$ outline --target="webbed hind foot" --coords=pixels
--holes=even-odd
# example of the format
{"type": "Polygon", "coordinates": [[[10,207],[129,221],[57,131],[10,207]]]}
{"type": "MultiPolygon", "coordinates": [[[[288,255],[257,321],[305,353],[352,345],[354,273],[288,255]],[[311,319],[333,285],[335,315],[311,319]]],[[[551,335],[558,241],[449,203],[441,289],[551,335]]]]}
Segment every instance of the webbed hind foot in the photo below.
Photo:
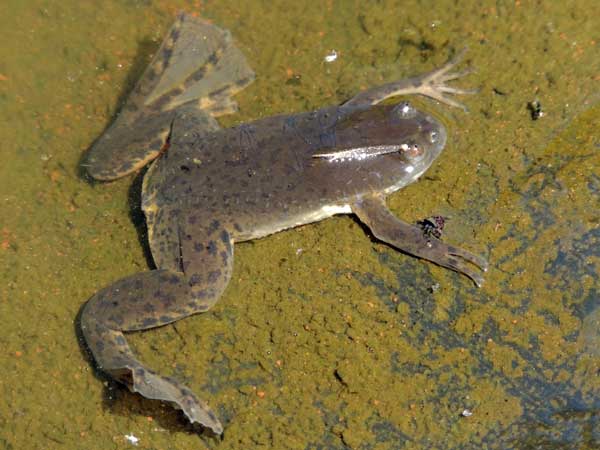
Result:
{"type": "MultiPolygon", "coordinates": [[[[192,16],[182,14],[175,23],[150,64],[114,121],[94,143],[88,152],[84,165],[92,177],[99,180],[113,180],[124,176],[142,167],[157,157],[167,138],[172,122],[178,111],[195,109],[197,114],[205,114],[211,118],[233,112],[237,109],[237,103],[230,97],[254,81],[254,73],[248,65],[242,53],[234,44],[229,32],[192,16]]],[[[218,127],[214,119],[207,128],[195,130],[199,133],[211,131],[218,127]]]]}

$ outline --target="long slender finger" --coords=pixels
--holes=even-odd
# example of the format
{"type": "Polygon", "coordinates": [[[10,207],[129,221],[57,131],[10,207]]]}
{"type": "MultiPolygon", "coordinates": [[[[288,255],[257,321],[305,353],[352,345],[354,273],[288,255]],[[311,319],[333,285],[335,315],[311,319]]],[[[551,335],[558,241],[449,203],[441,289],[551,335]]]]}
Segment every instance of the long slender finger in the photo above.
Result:
{"type": "Polygon", "coordinates": [[[449,81],[456,79],[461,78],[475,72],[475,68],[470,67],[463,70],[455,72],[450,73],[446,73],[437,77],[436,77],[440,82],[444,82],[449,81]]]}
{"type": "Polygon", "coordinates": [[[457,247],[449,246],[448,253],[454,256],[458,256],[471,263],[479,267],[484,272],[488,270],[488,262],[483,258],[479,256],[457,247]]]}
{"type": "Polygon", "coordinates": [[[437,90],[433,89],[427,89],[426,95],[442,103],[446,104],[450,106],[459,108],[466,112],[468,111],[468,108],[463,104],[449,97],[442,95],[442,93],[437,90]]]}
{"type": "Polygon", "coordinates": [[[480,90],[479,88],[467,89],[460,88],[443,85],[436,86],[436,88],[439,91],[446,93],[461,95],[470,95],[478,93],[480,90]]]}
{"type": "Polygon", "coordinates": [[[481,287],[484,281],[483,276],[470,268],[462,261],[458,260],[454,258],[449,258],[444,262],[444,266],[453,270],[457,272],[465,275],[471,279],[479,287],[481,287]]]}

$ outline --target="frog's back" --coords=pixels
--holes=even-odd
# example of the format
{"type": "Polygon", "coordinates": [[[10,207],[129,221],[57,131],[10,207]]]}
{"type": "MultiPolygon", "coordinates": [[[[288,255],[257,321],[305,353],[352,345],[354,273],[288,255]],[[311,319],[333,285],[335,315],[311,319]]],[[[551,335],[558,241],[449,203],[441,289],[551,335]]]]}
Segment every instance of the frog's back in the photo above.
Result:
{"type": "Polygon", "coordinates": [[[287,228],[320,220],[336,213],[350,212],[350,203],[359,196],[369,192],[379,192],[411,182],[419,174],[407,174],[404,169],[407,163],[396,155],[388,155],[370,159],[341,161],[315,157],[323,152],[372,145],[375,139],[398,143],[402,139],[411,140],[416,131],[429,125],[438,129],[440,125],[427,115],[421,114],[400,124],[390,121],[389,116],[395,113],[392,106],[363,106],[334,106],[302,114],[277,116],[206,134],[196,134],[183,117],[173,125],[170,148],[155,164],[146,176],[143,203],[202,211],[206,215],[231,222],[236,231],[236,240],[244,240],[262,236],[287,228]]]}
{"type": "MultiPolygon", "coordinates": [[[[322,186],[320,194],[316,192],[317,186],[311,183],[311,172],[314,168],[311,154],[315,148],[321,127],[316,119],[319,114],[334,114],[338,108],[334,107],[314,113],[277,116],[206,134],[197,135],[185,125],[181,128],[174,122],[169,150],[156,161],[144,180],[143,205],[151,205],[158,208],[167,206],[200,211],[207,215],[230,221],[235,228],[238,240],[249,239],[307,222],[307,214],[317,214],[323,203],[331,203],[333,197],[322,186]],[[269,223],[269,230],[261,229],[261,223],[269,223]]],[[[316,215],[311,221],[320,219],[316,215]]]]}

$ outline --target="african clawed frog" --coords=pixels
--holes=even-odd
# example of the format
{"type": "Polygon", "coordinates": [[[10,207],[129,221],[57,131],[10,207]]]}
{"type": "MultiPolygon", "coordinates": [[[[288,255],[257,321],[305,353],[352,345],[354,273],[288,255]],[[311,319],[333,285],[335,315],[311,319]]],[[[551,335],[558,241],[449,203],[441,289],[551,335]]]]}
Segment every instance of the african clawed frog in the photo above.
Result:
{"type": "Polygon", "coordinates": [[[219,434],[224,428],[207,405],[179,381],[158,375],[137,359],[126,342],[124,332],[155,328],[210,309],[223,293],[232,275],[234,243],[259,238],[292,227],[313,222],[341,213],[352,213],[371,230],[375,237],[403,251],[467,275],[479,286],[483,277],[467,265],[471,264],[485,271],[487,261],[464,250],[446,244],[395,217],[385,205],[385,197],[417,179],[441,152],[447,140],[445,128],[436,120],[405,102],[394,105],[380,105],[383,100],[396,95],[421,94],[454,106],[459,105],[445,94],[460,94],[468,92],[444,83],[462,75],[451,71],[457,59],[430,73],[380,86],[361,93],[340,106],[327,107],[313,112],[277,116],[222,130],[213,118],[236,108],[231,96],[251,82],[254,75],[240,51],[233,45],[229,32],[184,14],[178,20],[112,126],[93,144],[85,165],[95,179],[106,180],[120,178],[153,161],[143,181],[142,206],[147,219],[148,235],[156,269],[121,279],[93,296],[82,310],[81,325],[87,343],[101,369],[145,397],[168,401],[184,411],[191,422],[197,422],[219,434]]]}

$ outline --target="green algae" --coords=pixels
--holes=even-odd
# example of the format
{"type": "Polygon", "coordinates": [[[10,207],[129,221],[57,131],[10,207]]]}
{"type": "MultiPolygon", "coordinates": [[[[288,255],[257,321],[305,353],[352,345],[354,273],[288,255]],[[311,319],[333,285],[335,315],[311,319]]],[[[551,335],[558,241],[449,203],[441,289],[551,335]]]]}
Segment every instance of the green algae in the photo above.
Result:
{"type": "Polygon", "coordinates": [[[460,8],[452,2],[261,2],[105,1],[100,9],[92,2],[6,1],[0,6],[0,39],[11,44],[0,48],[1,217],[0,222],[0,317],[4,318],[0,342],[0,448],[123,448],[130,433],[141,439],[138,448],[266,448],[287,449],[532,448],[536,446],[593,448],[599,445],[598,264],[600,168],[598,139],[600,60],[598,56],[598,2],[462,2],[460,8]],[[411,222],[436,213],[451,216],[443,239],[487,256],[492,264],[483,289],[476,289],[468,279],[397,252],[372,240],[352,218],[339,217],[236,247],[235,273],[231,284],[214,311],[157,330],[131,335],[141,358],[151,366],[181,378],[215,405],[227,429],[222,441],[200,436],[169,406],[139,398],[94,372],[75,330],[79,306],[97,290],[124,275],[149,268],[134,180],[96,185],[81,177],[80,156],[108,122],[154,52],[178,9],[197,12],[231,31],[257,73],[257,81],[237,97],[241,113],[222,119],[224,126],[277,113],[299,111],[339,102],[362,87],[427,70],[443,62],[452,51],[468,46],[467,62],[478,70],[458,84],[481,87],[480,93],[465,100],[472,112],[468,115],[423,101],[417,104],[442,117],[449,129],[450,145],[421,181],[388,199],[396,215],[411,222]],[[546,116],[533,122],[525,105],[539,99],[546,116]],[[340,55],[334,63],[323,61],[333,49],[340,55]]]}

